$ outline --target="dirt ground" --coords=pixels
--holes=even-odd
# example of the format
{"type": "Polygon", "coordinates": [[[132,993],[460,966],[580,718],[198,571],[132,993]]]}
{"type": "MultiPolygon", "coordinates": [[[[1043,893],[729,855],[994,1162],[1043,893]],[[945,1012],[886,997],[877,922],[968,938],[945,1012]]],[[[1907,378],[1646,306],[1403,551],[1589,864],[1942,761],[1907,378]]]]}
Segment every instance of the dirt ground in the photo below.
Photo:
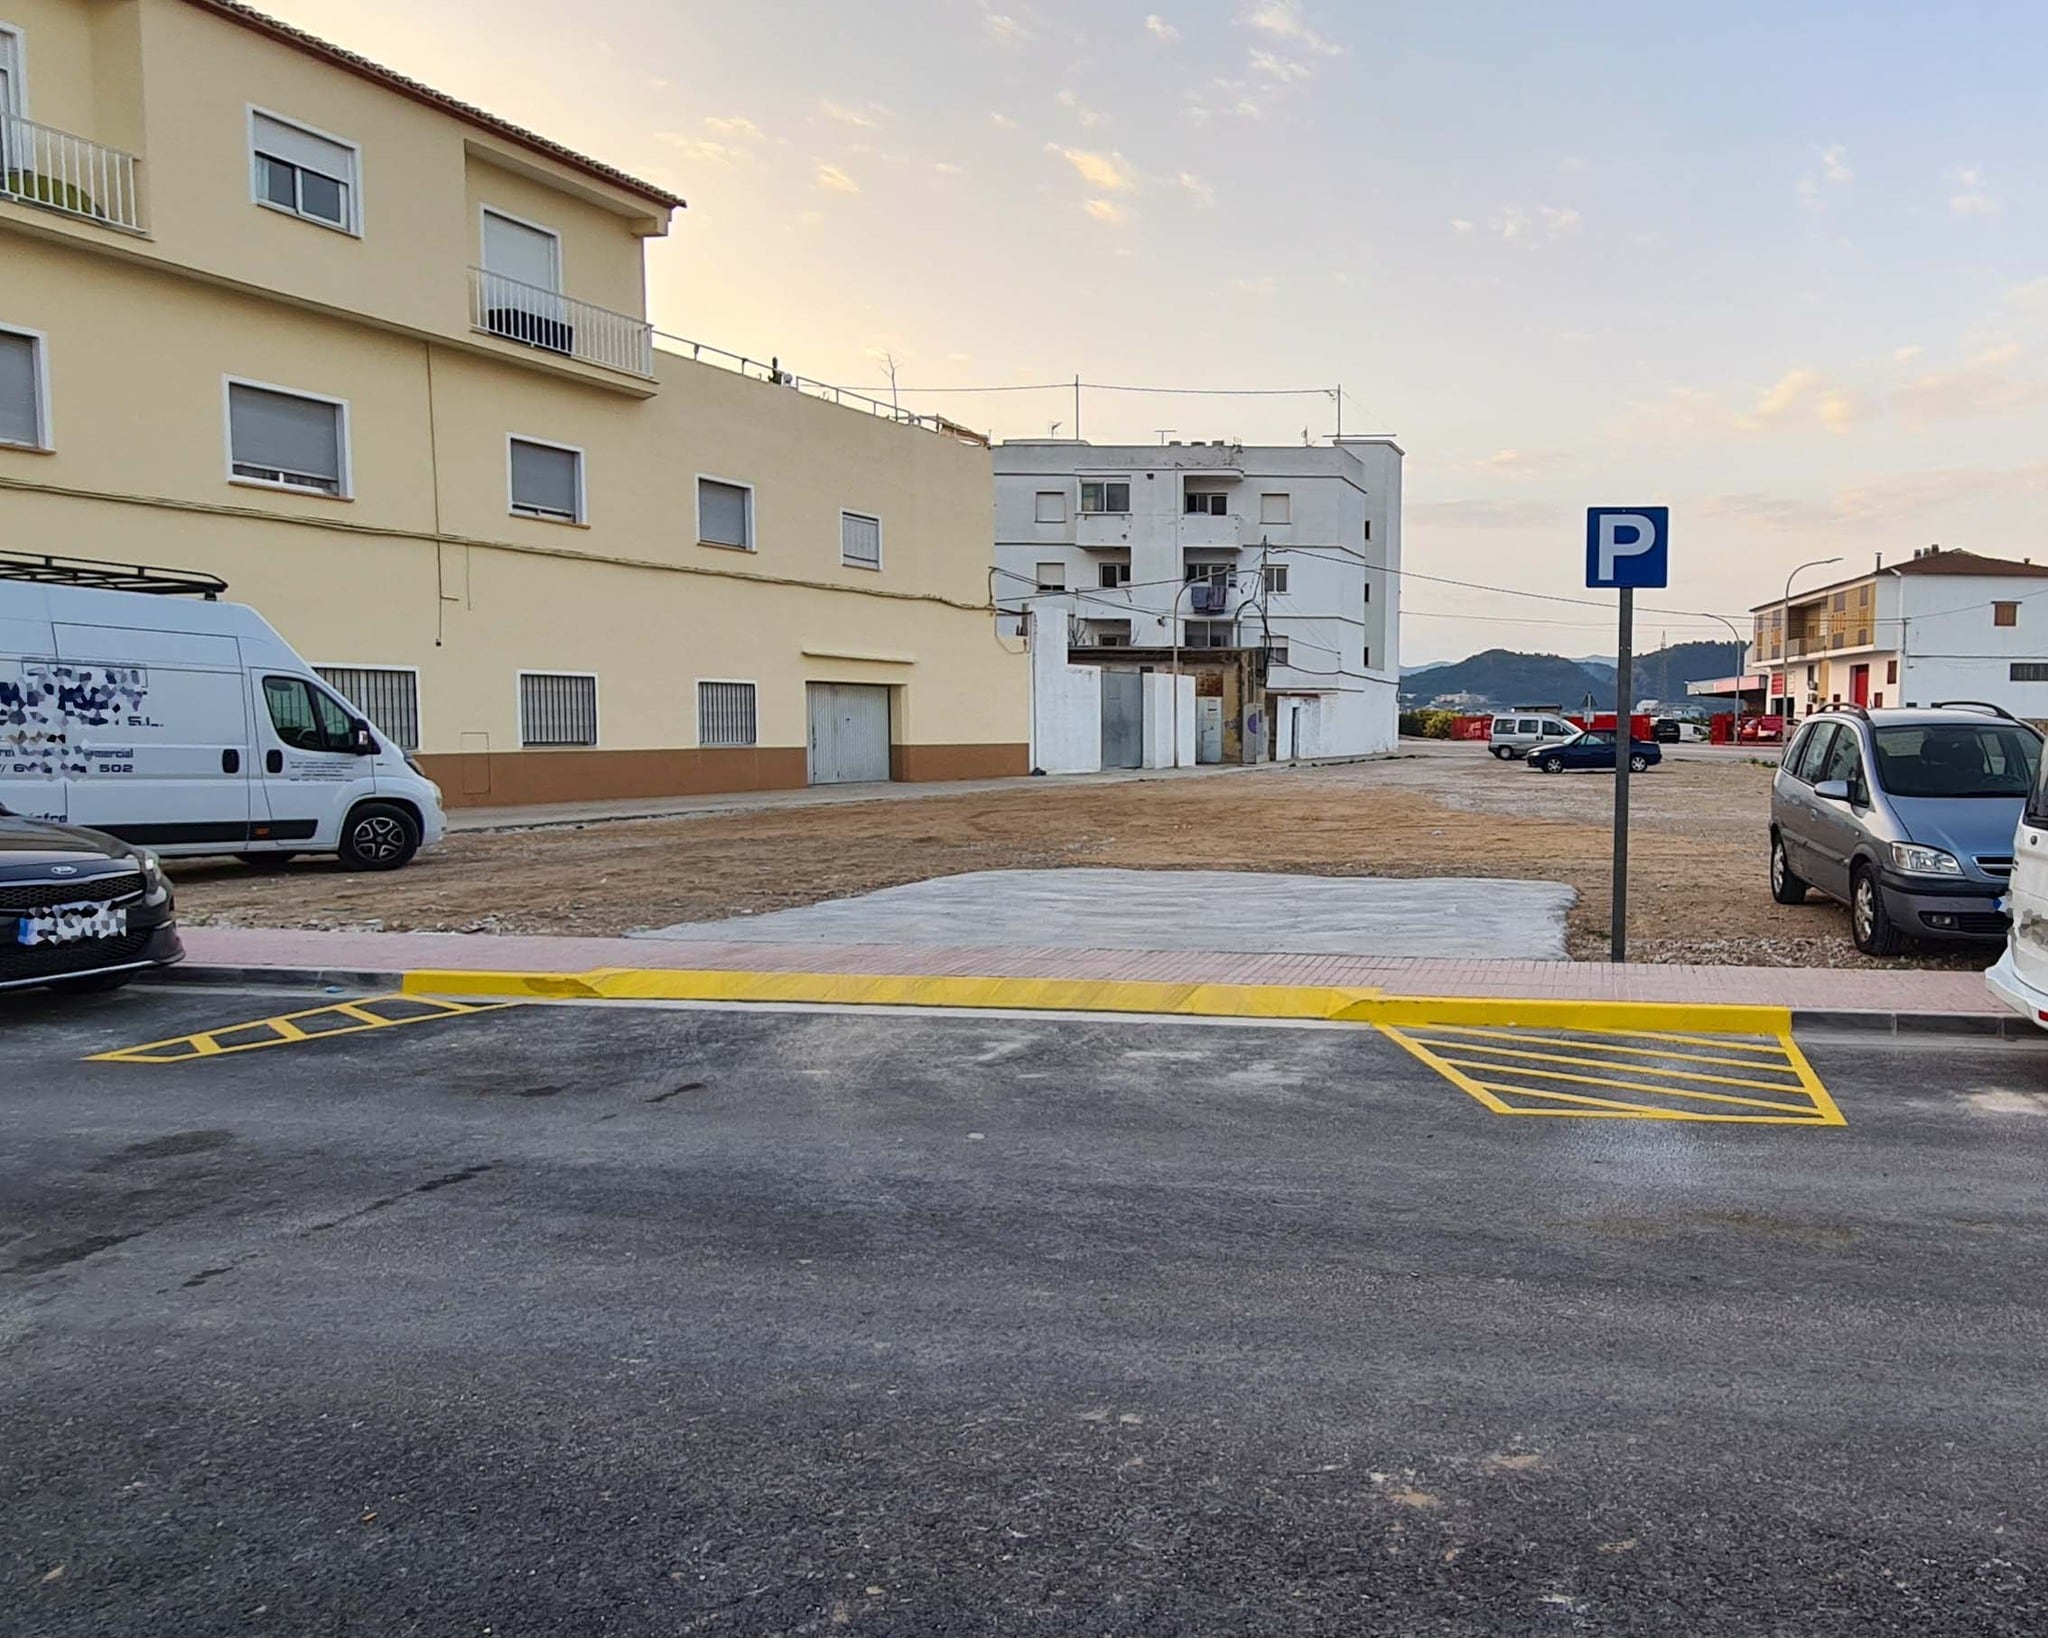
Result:
{"type": "MultiPolygon", "coordinates": [[[[347,874],[328,861],[303,860],[277,874],[258,874],[230,861],[182,860],[173,869],[187,920],[227,925],[596,935],[780,909],[964,871],[1072,866],[1434,876],[1492,876],[1565,882],[1580,893],[1569,926],[1574,958],[1606,958],[1612,778],[1595,774],[1540,775],[1462,746],[1424,748],[1393,760],[1324,769],[1284,769],[1086,785],[1035,780],[996,792],[457,836],[395,875],[347,874]]],[[[1745,760],[1671,760],[1635,781],[1630,954],[1638,961],[1800,966],[1862,965],[1837,906],[1778,907],[1765,885],[1765,840],[1771,769],[1745,760]]],[[[1993,953],[1957,956],[1920,951],[1907,964],[1987,966],[1993,953]]]]}

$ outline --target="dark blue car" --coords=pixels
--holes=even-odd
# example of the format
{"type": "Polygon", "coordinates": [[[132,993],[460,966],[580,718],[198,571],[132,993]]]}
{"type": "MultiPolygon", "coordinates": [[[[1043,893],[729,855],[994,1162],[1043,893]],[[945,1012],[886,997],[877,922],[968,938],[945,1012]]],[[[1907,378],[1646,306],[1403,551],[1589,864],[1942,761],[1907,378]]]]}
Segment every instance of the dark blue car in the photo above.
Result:
{"type": "MultiPolygon", "coordinates": [[[[1526,766],[1544,773],[1592,769],[1612,771],[1616,766],[1618,732],[1611,730],[1587,730],[1570,740],[1532,752],[1527,759],[1526,766]]],[[[1633,740],[1630,745],[1629,764],[1631,771],[1640,772],[1662,761],[1661,748],[1653,741],[1633,740]]]]}

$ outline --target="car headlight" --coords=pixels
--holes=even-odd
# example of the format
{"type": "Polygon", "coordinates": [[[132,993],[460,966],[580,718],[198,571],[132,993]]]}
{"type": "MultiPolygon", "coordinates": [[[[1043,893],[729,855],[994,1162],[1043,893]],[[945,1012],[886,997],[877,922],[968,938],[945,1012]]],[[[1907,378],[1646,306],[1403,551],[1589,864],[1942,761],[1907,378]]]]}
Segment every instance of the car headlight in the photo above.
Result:
{"type": "Polygon", "coordinates": [[[152,851],[140,850],[138,855],[143,875],[146,901],[153,904],[162,902],[169,892],[169,884],[159,859],[152,851]]]}
{"type": "Polygon", "coordinates": [[[1893,862],[1899,870],[1910,874],[1934,876],[1960,876],[1964,873],[1958,860],[1948,852],[1915,844],[1896,842],[1889,844],[1893,862]]]}

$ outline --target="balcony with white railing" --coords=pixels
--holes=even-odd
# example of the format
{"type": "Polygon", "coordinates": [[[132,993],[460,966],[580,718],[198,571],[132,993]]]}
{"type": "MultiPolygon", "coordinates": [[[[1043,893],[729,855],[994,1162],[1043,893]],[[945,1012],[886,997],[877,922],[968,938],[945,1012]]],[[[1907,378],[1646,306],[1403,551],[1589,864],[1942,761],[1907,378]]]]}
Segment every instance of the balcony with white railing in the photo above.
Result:
{"type": "Polygon", "coordinates": [[[588,364],[643,378],[653,377],[652,327],[645,320],[616,312],[478,267],[470,268],[470,320],[473,330],[588,364]]]}
{"type": "Polygon", "coordinates": [[[15,115],[0,114],[0,199],[39,206],[81,220],[138,234],[143,229],[135,156],[15,115]]]}

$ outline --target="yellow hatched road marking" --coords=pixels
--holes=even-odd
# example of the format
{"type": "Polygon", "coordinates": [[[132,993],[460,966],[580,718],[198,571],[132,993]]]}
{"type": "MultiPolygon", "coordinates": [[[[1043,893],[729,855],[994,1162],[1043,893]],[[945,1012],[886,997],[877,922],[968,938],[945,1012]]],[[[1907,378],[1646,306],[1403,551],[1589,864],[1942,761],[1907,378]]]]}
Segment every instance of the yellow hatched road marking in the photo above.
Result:
{"type": "MultiPolygon", "coordinates": [[[[1765,1063],[1753,1059],[1735,1059],[1700,1053],[1679,1052],[1667,1049],[1630,1046],[1578,1038],[1551,1042],[1551,1038],[1540,1032],[1486,1029],[1449,1025],[1429,1026],[1433,1034],[1471,1038],[1474,1050],[1488,1050],[1477,1045],[1480,1039],[1500,1040],[1523,1044],[1546,1044],[1570,1045],[1574,1050],[1633,1055],[1689,1062],[1707,1062],[1774,1073],[1797,1074],[1791,1066],[1765,1063]]],[[[1739,1049],[1776,1055],[1783,1049],[1775,1042],[1765,1045],[1716,1040],[1711,1043],[1717,1049],[1739,1049]]],[[[1681,1038],[1658,1036],[1654,1038],[1669,1042],[1681,1038]]],[[[1654,1066],[1640,1066],[1655,1073],[1654,1066]]]]}
{"type": "Polygon", "coordinates": [[[334,1037],[503,1009],[513,1003],[472,1003],[401,994],[389,994],[240,1023],[92,1055],[87,1061],[168,1064],[283,1046],[311,1043],[334,1037]],[[375,1010],[380,1006],[404,1007],[402,1014],[386,1015],[375,1010]],[[257,1031],[268,1032],[254,1040],[227,1040],[257,1031]],[[325,1028],[324,1021],[336,1019],[348,1020],[325,1028]]]}
{"type": "MultiPolygon", "coordinates": [[[[1566,1064],[1614,1074],[1627,1073],[1701,1083],[1735,1086],[1775,1092],[1795,1092],[1803,1090],[1791,1068],[1780,1071],[1796,1078],[1791,1084],[1669,1069],[1658,1065],[1628,1062],[1610,1063],[1565,1054],[1530,1051],[1466,1042],[1445,1042],[1418,1035],[1415,1039],[1432,1048],[1444,1048],[1447,1061],[1458,1062],[1467,1067],[1512,1069],[1512,1064],[1494,1062],[1498,1059],[1566,1064]],[[1459,1051],[1488,1053],[1488,1058],[1472,1061],[1450,1058],[1447,1053],[1459,1051]]],[[[1577,1047],[1583,1043],[1573,1041],[1553,1043],[1577,1047]]]]}
{"type": "Polygon", "coordinates": [[[1496,1114],[1617,1119],[1622,1118],[1773,1125],[1843,1126],[1847,1122],[1788,1031],[1767,1042],[1744,1042],[1707,1034],[1694,1036],[1633,1030],[1523,1033],[1505,1029],[1482,1030],[1419,1023],[1410,1031],[1382,1023],[1382,1033],[1496,1114]],[[1783,1083],[1674,1069],[1632,1055],[1653,1052],[1659,1060],[1699,1062],[1791,1077],[1783,1083]],[[1784,1102],[1707,1089],[1732,1085],[1783,1094],[1784,1102]],[[1641,1038],[1702,1049],[1692,1053],[1629,1046],[1641,1038]],[[1736,1046],[1759,1055],[1744,1062],[1718,1057],[1717,1053],[1736,1046]],[[1613,1059],[1570,1056],[1583,1050],[1624,1055],[1613,1059]],[[1607,1096],[1563,1090],[1557,1083],[1590,1088],[1607,1096]],[[1499,1040],[1526,1042],[1530,1050],[1494,1045],[1499,1040]],[[1571,1071],[1534,1067],[1550,1063],[1571,1065],[1571,1071]]]}

